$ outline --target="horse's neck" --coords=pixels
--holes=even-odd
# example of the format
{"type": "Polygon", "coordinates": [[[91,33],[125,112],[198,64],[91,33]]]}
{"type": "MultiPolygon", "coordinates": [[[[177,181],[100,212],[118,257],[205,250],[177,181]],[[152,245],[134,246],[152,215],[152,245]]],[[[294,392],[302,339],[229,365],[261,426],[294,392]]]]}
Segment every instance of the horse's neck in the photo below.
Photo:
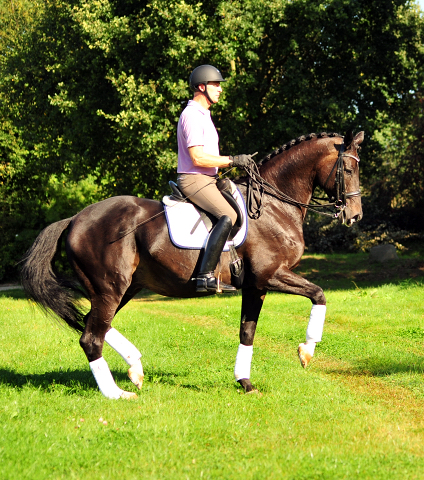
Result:
{"type": "Polygon", "coordinates": [[[266,181],[273,185],[281,191],[296,200],[303,203],[309,203],[313,192],[315,175],[316,175],[316,164],[320,157],[320,152],[316,151],[313,153],[303,154],[300,145],[278,155],[267,162],[260,168],[260,174],[266,181]]]}

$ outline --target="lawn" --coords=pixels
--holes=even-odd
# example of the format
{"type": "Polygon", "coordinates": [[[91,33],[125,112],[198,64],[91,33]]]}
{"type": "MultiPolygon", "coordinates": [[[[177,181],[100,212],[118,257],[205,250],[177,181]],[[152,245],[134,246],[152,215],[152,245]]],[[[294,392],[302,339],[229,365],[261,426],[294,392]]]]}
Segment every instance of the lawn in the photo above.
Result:
{"type": "MultiPolygon", "coordinates": [[[[0,464],[2,479],[297,479],[420,479],[424,468],[424,353],[424,263],[421,256],[405,256],[387,265],[370,265],[366,254],[348,255],[313,255],[304,257],[298,271],[325,289],[328,305],[324,337],[309,368],[303,371],[296,356],[297,343],[304,341],[310,306],[308,299],[270,293],[265,300],[256,335],[251,378],[259,393],[245,395],[234,381],[233,370],[237,348],[241,297],[237,295],[212,297],[204,299],[169,299],[145,292],[126,306],[116,317],[113,325],[135,343],[142,353],[146,379],[137,401],[108,401],[99,393],[75,333],[46,318],[17,291],[0,292],[0,464]]],[[[120,387],[136,392],[126,375],[125,365],[120,357],[106,345],[104,354],[120,387]]]]}

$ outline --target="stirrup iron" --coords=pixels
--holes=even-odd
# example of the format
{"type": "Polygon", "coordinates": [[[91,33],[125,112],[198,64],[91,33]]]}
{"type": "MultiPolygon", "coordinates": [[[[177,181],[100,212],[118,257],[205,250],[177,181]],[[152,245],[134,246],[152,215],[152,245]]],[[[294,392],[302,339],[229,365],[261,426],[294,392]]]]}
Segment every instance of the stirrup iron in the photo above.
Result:
{"type": "Polygon", "coordinates": [[[213,272],[210,272],[206,274],[200,274],[196,279],[196,293],[206,293],[210,292],[217,293],[228,293],[237,292],[236,288],[231,285],[226,284],[221,282],[219,278],[215,278],[213,272]]]}

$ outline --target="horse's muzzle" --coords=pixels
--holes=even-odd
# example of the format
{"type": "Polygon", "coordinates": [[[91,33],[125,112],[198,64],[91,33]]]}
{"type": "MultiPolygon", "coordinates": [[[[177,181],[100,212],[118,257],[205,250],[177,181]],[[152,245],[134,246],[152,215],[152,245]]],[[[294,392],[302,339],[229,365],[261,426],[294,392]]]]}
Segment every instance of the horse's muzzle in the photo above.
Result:
{"type": "Polygon", "coordinates": [[[352,226],[354,223],[358,222],[362,219],[363,215],[362,210],[361,208],[360,212],[354,215],[349,215],[350,211],[350,209],[344,209],[339,218],[341,222],[342,223],[348,226],[352,226]]]}

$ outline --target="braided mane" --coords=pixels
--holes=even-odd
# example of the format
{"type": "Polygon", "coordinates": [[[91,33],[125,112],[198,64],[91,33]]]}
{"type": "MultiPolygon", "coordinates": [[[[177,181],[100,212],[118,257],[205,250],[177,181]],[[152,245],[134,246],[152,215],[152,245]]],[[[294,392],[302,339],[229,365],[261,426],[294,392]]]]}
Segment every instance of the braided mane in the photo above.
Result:
{"type": "Polygon", "coordinates": [[[321,138],[336,137],[343,138],[343,136],[337,133],[332,132],[328,133],[326,132],[322,132],[317,134],[316,133],[312,133],[308,135],[303,135],[286,143],[280,147],[276,149],[271,153],[266,156],[261,160],[258,163],[259,166],[265,163],[274,157],[296,145],[302,142],[317,138],[321,138]]]}

